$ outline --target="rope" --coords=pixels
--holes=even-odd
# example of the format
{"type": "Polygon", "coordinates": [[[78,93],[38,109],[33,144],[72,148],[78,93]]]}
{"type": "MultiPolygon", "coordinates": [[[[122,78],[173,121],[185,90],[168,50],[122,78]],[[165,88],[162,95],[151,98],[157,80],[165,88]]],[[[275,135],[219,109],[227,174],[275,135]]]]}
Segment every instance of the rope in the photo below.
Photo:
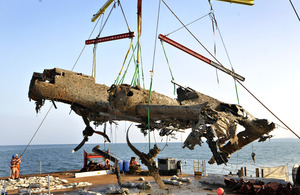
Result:
{"type": "MultiPolygon", "coordinates": [[[[194,23],[199,20],[202,19],[210,14],[211,13],[209,13],[205,15],[185,25],[185,26],[189,26],[189,25],[194,23]]],[[[183,26],[165,35],[168,36],[169,36],[169,35],[178,31],[184,28],[185,27],[183,26]]]]}
{"type": "Polygon", "coordinates": [[[157,144],[155,133],[153,130],[152,132],[154,139],[155,144],[157,144]]]}
{"type": "Polygon", "coordinates": [[[200,39],[196,39],[198,38],[188,29],[178,17],[165,2],[164,0],[161,1],[166,5],[166,6],[169,10],[176,18],[184,27],[191,35],[205,50],[209,55],[210,53],[210,57],[211,56],[222,66],[223,66],[210,51],[198,40],[200,39]]]}
{"type": "Polygon", "coordinates": [[[100,30],[99,35],[98,33],[97,38],[100,37],[101,34],[110,16],[112,12],[115,7],[115,5],[113,6],[112,7],[103,25],[100,30]]]}
{"type": "MultiPolygon", "coordinates": [[[[92,75],[95,79],[96,77],[96,52],[98,43],[96,43],[94,44],[93,53],[93,58],[92,71],[92,75]]],[[[104,13],[102,14],[103,16],[101,20],[100,30],[98,36],[97,35],[97,39],[100,35],[102,30],[101,29],[105,28],[104,27],[103,22],[104,17],[104,13]]]]}
{"type": "MultiPolygon", "coordinates": [[[[141,59],[141,63],[139,63],[139,60],[138,60],[135,61],[135,59],[134,60],[136,63],[136,66],[132,81],[131,80],[131,84],[132,86],[136,86],[136,85],[140,86],[141,82],[140,75],[140,70],[141,68],[142,78],[143,83],[143,87],[145,90],[144,74],[142,62],[142,55],[139,55],[141,59]]],[[[137,45],[137,46],[140,51],[140,52],[137,53],[141,53],[141,47],[138,42],[137,45]]]]}
{"type": "Polygon", "coordinates": [[[104,16],[102,17],[100,26],[99,31],[99,35],[101,32],[101,30],[103,27],[104,26],[103,23],[105,12],[102,14],[104,16]]]}
{"type": "MultiPolygon", "coordinates": [[[[103,132],[106,133],[106,126],[107,122],[104,123],[103,132]]],[[[107,148],[106,150],[106,144],[107,140],[105,138],[104,140],[104,148],[106,152],[107,148]]]]}
{"type": "MultiPolygon", "coordinates": [[[[215,30],[215,26],[217,29],[217,23],[214,15],[212,5],[210,0],[209,3],[210,1],[211,11],[209,15],[212,22],[212,26],[214,41],[214,55],[216,58],[216,45],[215,30]]],[[[217,81],[218,85],[219,83],[219,78],[217,68],[215,69],[217,81]]]]}
{"type": "Polygon", "coordinates": [[[120,76],[122,72],[126,61],[129,54],[131,48],[133,44],[133,40],[131,39],[130,45],[127,52],[125,56],[125,58],[123,62],[123,64],[119,73],[114,83],[116,85],[118,82],[120,76]]]}
{"type": "Polygon", "coordinates": [[[300,18],[291,0],[289,0],[292,7],[299,21],[300,21],[300,18]]]}
{"type": "MultiPolygon", "coordinates": [[[[42,121],[39,125],[34,134],[27,145],[24,150],[20,156],[21,158],[33,140],[35,136],[39,130],[49,113],[53,106],[53,104],[52,104],[44,117],[42,121]]],[[[79,60],[86,46],[87,45],[84,45],[81,51],[72,68],[71,71],[73,71],[79,60]]],[[[90,39],[97,25],[98,24],[101,17],[100,16],[93,28],[92,31],[89,36],[88,39],[90,39]]]]}
{"type": "MultiPolygon", "coordinates": [[[[128,50],[125,56],[125,58],[123,62],[123,64],[119,73],[116,80],[115,80],[114,84],[117,84],[119,80],[119,78],[123,70],[124,66],[129,54],[131,48],[133,43],[133,39],[131,39],[130,45],[128,50]]],[[[118,0],[118,5],[119,5],[124,19],[127,26],[128,31],[131,32],[128,22],[123,9],[121,2],[118,0]]],[[[123,81],[119,83],[122,83],[124,80],[125,74],[124,75],[121,80],[123,81]]],[[[127,74],[127,70],[126,68],[126,72],[127,74]]],[[[127,67],[128,69],[129,64],[127,67]]]]}
{"type": "Polygon", "coordinates": [[[235,81],[238,82],[251,96],[255,99],[268,111],[278,120],[289,130],[299,139],[300,139],[300,136],[298,135],[288,126],[276,115],[264,104],[251,92],[238,80],[235,81]]]}
{"type": "Polygon", "coordinates": [[[274,124],[277,125],[277,129],[279,127],[285,129],[285,130],[289,130],[289,129],[280,125],[276,123],[274,124]]]}
{"type": "MultiPolygon", "coordinates": [[[[73,66],[71,70],[72,71],[73,71],[75,67],[77,64],[77,63],[79,60],[86,46],[86,44],[85,44],[82,49],[80,53],[73,66]]],[[[92,30],[92,31],[89,36],[88,39],[90,39],[94,31],[98,24],[101,17],[99,17],[93,29],[92,30]]]]}
{"type": "MultiPolygon", "coordinates": [[[[222,42],[222,44],[224,48],[226,54],[230,65],[231,67],[231,69],[234,73],[234,70],[229,54],[226,46],[222,35],[219,27],[217,24],[217,22],[214,14],[215,25],[216,23],[216,29],[217,29],[222,42]]],[[[235,80],[234,78],[234,81],[235,89],[237,101],[240,106],[240,104],[238,92],[237,84],[235,80]]]]}
{"type": "MultiPolygon", "coordinates": [[[[43,123],[47,117],[49,113],[53,106],[53,104],[52,104],[44,117],[42,121],[39,125],[34,134],[27,145],[24,150],[20,156],[21,158],[33,140],[43,123]]],[[[85,44],[82,49],[72,68],[71,71],[73,71],[79,60],[86,46],[86,44],[85,44]]],[[[89,36],[88,39],[90,39],[99,22],[101,17],[99,17],[97,21],[92,30],[92,31],[89,36]]]]}
{"type": "MultiPolygon", "coordinates": [[[[142,56],[143,55],[140,55],[141,63],[141,67],[142,77],[143,85],[143,89],[145,89],[144,75],[143,67],[142,56]]],[[[142,53],[141,46],[138,48],[140,49],[140,53],[142,53]]]]}
{"type": "Polygon", "coordinates": [[[31,139],[27,145],[23,152],[20,156],[20,158],[21,158],[31,143],[33,139],[39,130],[45,120],[53,106],[53,105],[52,103],[49,109],[41,122],[38,127],[31,139]]]}
{"type": "MultiPolygon", "coordinates": [[[[96,77],[96,54],[97,44],[99,43],[95,43],[94,45],[93,52],[93,60],[92,75],[95,79],[96,77]]],[[[113,7],[112,5],[112,7],[103,25],[103,18],[105,17],[102,17],[102,20],[99,33],[96,38],[99,38],[109,18],[112,12],[115,7],[115,6],[116,2],[113,7]]]]}
{"type": "MultiPolygon", "coordinates": [[[[211,1],[209,1],[211,8],[211,12],[209,14],[212,21],[214,37],[214,39],[215,41],[215,35],[214,25],[215,23],[216,28],[218,31],[224,48],[232,70],[234,73],[234,71],[229,55],[225,44],[221,33],[215,17],[214,12],[211,1]]],[[[237,85],[235,79],[234,80],[235,89],[237,101],[240,106],[240,103],[239,98],[237,85]]],[[[216,73],[218,82],[219,84],[219,79],[218,77],[217,70],[216,68],[216,73]]],[[[216,46],[214,49],[214,52],[216,58],[216,46]]],[[[214,47],[215,45],[215,43],[214,41],[214,47]]]]}
{"type": "Polygon", "coordinates": [[[152,74],[153,76],[153,72],[150,73],[152,73],[151,76],[150,87],[149,92],[148,107],[148,135],[149,149],[149,153],[151,148],[150,131],[151,133],[150,128],[151,128],[150,125],[150,106],[151,94],[152,88],[153,78],[152,74]]]}
{"type": "Polygon", "coordinates": [[[137,63],[136,65],[135,70],[132,81],[131,80],[131,85],[135,87],[137,84],[138,86],[140,82],[139,75],[139,67],[137,63]]]}
{"type": "MultiPolygon", "coordinates": [[[[236,81],[237,82],[254,98],[268,111],[277,119],[287,128],[298,138],[300,139],[300,137],[291,129],[278,117],[266,106],[246,87],[238,80],[228,71],[228,75],[229,73],[236,81]]],[[[224,67],[222,63],[209,52],[209,51],[195,36],[182,22],[177,16],[170,8],[165,2],[164,0],[161,0],[171,12],[178,20],[186,29],[193,37],[208,53],[213,58],[222,66],[224,67]]]]}
{"type": "Polygon", "coordinates": [[[165,146],[161,149],[161,153],[168,145],[168,136],[166,137],[166,141],[165,146]]]}
{"type": "Polygon", "coordinates": [[[131,83],[132,86],[135,86],[136,82],[138,82],[138,79],[136,79],[138,74],[137,75],[138,70],[138,66],[137,61],[135,58],[134,52],[138,46],[138,42],[137,41],[135,48],[134,48],[132,57],[133,57],[135,64],[136,65],[135,70],[131,83]]]}
{"type": "Polygon", "coordinates": [[[127,66],[126,70],[125,70],[123,75],[119,83],[119,84],[123,83],[128,70],[130,64],[132,59],[134,58],[135,60],[134,52],[136,48],[136,45],[133,49],[133,44],[131,47],[133,51],[130,59],[127,66]]]}
{"type": "Polygon", "coordinates": [[[137,29],[138,33],[137,38],[137,53],[136,66],[134,75],[133,86],[137,86],[136,85],[140,86],[140,75],[139,71],[140,59],[140,42],[141,32],[142,16],[142,10],[140,10],[141,8],[140,1],[138,1],[137,14],[137,29]]]}
{"type": "Polygon", "coordinates": [[[251,156],[254,164],[255,166],[256,161],[255,156],[256,154],[254,152],[254,146],[252,142],[252,152],[251,156]],[[253,155],[254,155],[254,156],[253,157],[253,155]]]}
{"type": "Polygon", "coordinates": [[[118,0],[118,3],[120,7],[124,18],[129,32],[131,31],[128,24],[126,17],[124,12],[120,1],[118,0]]]}
{"type": "MultiPolygon", "coordinates": [[[[113,136],[111,127],[108,129],[110,130],[110,134],[111,142],[109,144],[110,148],[109,146],[109,149],[111,152],[112,148],[114,145],[113,146],[114,140],[114,136],[113,136]]],[[[110,124],[111,126],[111,123],[110,124]]]]}
{"type": "MultiPolygon", "coordinates": [[[[20,156],[21,158],[25,152],[33,140],[33,139],[39,130],[49,113],[53,106],[53,104],[52,104],[46,114],[42,121],[39,125],[37,129],[27,145],[24,150],[20,156]]],[[[86,44],[85,44],[82,49],[72,68],[71,71],[73,71],[79,60],[86,46],[86,44]]],[[[96,54],[96,43],[94,46],[94,77],[96,77],[96,54]]],[[[97,21],[92,30],[92,31],[89,36],[88,39],[90,39],[93,33],[99,22],[101,17],[99,17],[97,21]]],[[[102,29],[98,35],[99,37],[101,33],[109,17],[109,15],[107,19],[104,24],[102,28],[102,29]]],[[[110,15],[114,7],[115,6],[113,6],[109,14],[110,15]]],[[[126,18],[125,18],[126,22],[127,24],[127,22],[126,18]]],[[[123,16],[125,17],[125,15],[123,16]]],[[[123,10],[122,11],[123,13],[123,10]]],[[[103,20],[102,21],[103,23],[103,20]]],[[[127,25],[128,27],[128,24],[127,25]]]]}
{"type": "Polygon", "coordinates": [[[238,92],[237,84],[235,79],[234,78],[235,90],[238,104],[240,105],[239,97],[238,92]]]}
{"type": "MultiPolygon", "coordinates": [[[[231,67],[231,69],[234,73],[235,72],[230,58],[227,48],[223,39],[223,37],[220,30],[219,26],[218,25],[216,26],[220,36],[223,46],[229,62],[231,67]]],[[[237,100],[238,104],[240,104],[238,92],[237,84],[235,80],[234,78],[234,80],[235,88],[237,100]]]]}
{"type": "Polygon", "coordinates": [[[93,53],[93,62],[92,75],[95,79],[96,77],[96,56],[97,44],[98,43],[94,44],[93,53]]]}
{"type": "MultiPolygon", "coordinates": [[[[173,73],[172,72],[169,62],[165,49],[163,43],[163,41],[161,41],[161,43],[165,57],[167,62],[168,66],[171,76],[172,80],[174,81],[173,73]]],[[[176,86],[174,82],[174,96],[176,93],[176,86]]]]}
{"type": "MultiPolygon", "coordinates": [[[[154,68],[155,58],[156,52],[157,38],[156,38],[158,34],[158,29],[159,19],[160,11],[161,1],[163,0],[159,0],[158,14],[157,17],[156,31],[154,45],[153,57],[152,66],[152,73],[154,72],[154,68]]],[[[151,80],[153,77],[153,73],[151,76],[151,80]]]]}
{"type": "Polygon", "coordinates": [[[118,127],[115,123],[115,151],[118,151],[117,140],[117,133],[118,127]]]}
{"type": "MultiPolygon", "coordinates": [[[[129,54],[131,46],[132,46],[132,38],[131,41],[129,48],[127,52],[124,60],[123,63],[122,67],[119,74],[118,75],[116,80],[115,81],[115,85],[119,80],[119,78],[123,70],[124,66],[129,54]]],[[[124,19],[127,26],[127,28],[129,32],[131,31],[126,17],[120,1],[118,0],[118,5],[119,5],[124,19]]],[[[112,12],[112,11],[115,7],[116,3],[115,2],[114,7],[113,5],[109,13],[109,14],[100,30],[100,31],[97,37],[99,37],[103,30],[112,12]]],[[[95,64],[94,65],[95,67],[95,64]]]]}
{"type": "Polygon", "coordinates": [[[158,28],[160,12],[161,0],[159,0],[159,4],[157,18],[156,31],[154,44],[153,59],[152,63],[151,78],[149,93],[148,106],[148,127],[149,143],[149,153],[151,148],[150,139],[150,106],[152,86],[153,84],[154,68],[155,58],[156,52],[157,38],[156,38],[158,34],[158,28]]]}

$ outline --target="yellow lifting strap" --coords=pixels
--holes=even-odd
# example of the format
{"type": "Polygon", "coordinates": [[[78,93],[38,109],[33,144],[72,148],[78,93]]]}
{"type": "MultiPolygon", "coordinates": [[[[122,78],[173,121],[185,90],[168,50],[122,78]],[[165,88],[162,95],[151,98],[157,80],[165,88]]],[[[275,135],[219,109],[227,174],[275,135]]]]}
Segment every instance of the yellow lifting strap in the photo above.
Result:
{"type": "Polygon", "coordinates": [[[217,0],[219,1],[223,1],[233,3],[241,4],[248,5],[252,5],[250,6],[254,5],[254,0],[217,0]]]}
{"type": "Polygon", "coordinates": [[[131,48],[133,44],[133,40],[131,39],[130,45],[125,57],[125,58],[123,62],[123,64],[119,73],[119,77],[120,76],[123,70],[124,66],[129,54],[131,48]]]}
{"type": "Polygon", "coordinates": [[[114,3],[114,0],[108,0],[100,9],[96,14],[94,14],[91,20],[93,22],[95,22],[99,16],[105,12],[105,11],[109,6],[113,1],[114,3]]]}
{"type": "Polygon", "coordinates": [[[96,77],[96,54],[97,44],[94,44],[93,53],[93,68],[92,75],[95,79],[96,77]]]}

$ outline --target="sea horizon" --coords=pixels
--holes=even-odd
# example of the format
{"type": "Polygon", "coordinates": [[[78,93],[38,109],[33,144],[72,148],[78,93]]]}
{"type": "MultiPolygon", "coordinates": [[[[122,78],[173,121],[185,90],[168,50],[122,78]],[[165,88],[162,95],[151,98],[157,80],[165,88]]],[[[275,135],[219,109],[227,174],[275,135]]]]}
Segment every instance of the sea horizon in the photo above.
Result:
{"type": "MultiPolygon", "coordinates": [[[[40,143],[38,144],[29,144],[31,145],[78,145],[78,143],[40,143]]],[[[272,138],[271,137],[270,141],[281,141],[286,140],[295,141],[299,140],[300,142],[300,139],[296,138],[288,137],[287,139],[286,137],[282,138],[274,138],[276,137],[272,138]]],[[[17,144],[13,145],[9,144],[3,144],[5,145],[0,145],[0,147],[3,146],[27,146],[28,144],[17,144]]],[[[183,142],[179,141],[168,141],[168,143],[183,143],[184,141],[183,142]]],[[[99,142],[97,142],[89,142],[85,144],[103,144],[99,142]]],[[[132,143],[141,144],[146,143],[150,143],[148,142],[130,142],[132,143]]],[[[127,144],[127,142],[117,142],[117,144],[123,144],[127,144]]],[[[206,139],[205,138],[201,138],[204,139],[201,141],[206,141],[206,139]]],[[[110,143],[112,144],[116,144],[115,142],[110,143]]],[[[258,142],[258,140],[257,140],[252,143],[257,142],[258,142]]],[[[158,142],[161,143],[166,143],[164,142],[158,142]]],[[[270,139],[265,140],[267,141],[270,139]]],[[[152,141],[151,143],[153,143],[152,141]]]]}
{"type": "MultiPolygon", "coordinates": [[[[240,150],[232,154],[227,164],[217,165],[215,164],[211,165],[207,163],[213,155],[205,142],[200,146],[196,145],[193,151],[186,148],[182,148],[182,142],[177,142],[157,143],[158,147],[162,149],[157,158],[176,158],[182,162],[183,173],[194,174],[193,162],[199,160],[200,162],[205,161],[208,173],[213,173],[228,174],[229,172],[236,173],[242,167],[247,167],[249,175],[255,175],[255,168],[266,167],[273,167],[288,164],[288,173],[291,174],[291,169],[294,164],[300,164],[300,152],[298,149],[300,146],[298,139],[292,138],[276,138],[262,142],[256,141],[244,147],[240,150]],[[251,157],[253,151],[256,155],[256,160],[254,163],[251,157]]],[[[21,175],[57,172],[72,170],[78,170],[83,168],[83,151],[90,153],[95,145],[100,145],[100,149],[108,150],[123,160],[130,160],[131,156],[136,156],[131,150],[126,143],[115,143],[107,144],[87,143],[79,151],[72,153],[77,144],[40,144],[30,145],[22,157],[21,170],[21,175]]],[[[20,156],[24,150],[26,145],[6,145],[0,147],[0,177],[10,176],[10,165],[11,155],[18,153],[20,156]]],[[[149,153],[149,143],[144,143],[132,143],[136,148],[142,152],[149,153]]],[[[142,168],[147,169],[143,164],[142,168]]],[[[151,143],[152,148],[155,143],[151,143]]]]}

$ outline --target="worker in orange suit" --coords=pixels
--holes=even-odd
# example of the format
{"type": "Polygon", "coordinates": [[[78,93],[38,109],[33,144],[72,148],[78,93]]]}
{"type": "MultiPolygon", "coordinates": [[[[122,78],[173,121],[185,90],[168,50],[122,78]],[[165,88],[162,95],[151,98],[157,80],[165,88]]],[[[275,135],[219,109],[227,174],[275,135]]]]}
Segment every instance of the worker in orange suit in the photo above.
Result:
{"type": "Polygon", "coordinates": [[[18,159],[16,155],[13,155],[11,161],[11,167],[12,173],[11,177],[13,180],[19,178],[19,163],[21,163],[21,159],[19,157],[18,159]]]}
{"type": "Polygon", "coordinates": [[[110,167],[110,161],[111,160],[107,159],[106,158],[105,163],[104,169],[109,169],[110,167]]]}
{"type": "MultiPolygon", "coordinates": [[[[17,159],[17,164],[16,165],[18,170],[18,174],[20,173],[20,165],[19,165],[21,162],[21,158],[18,157],[18,154],[15,154],[15,155],[17,159]]],[[[17,179],[19,176],[19,175],[16,177],[17,179]]]]}
{"type": "Polygon", "coordinates": [[[131,157],[130,164],[129,162],[129,167],[136,165],[137,165],[136,157],[131,157]]]}

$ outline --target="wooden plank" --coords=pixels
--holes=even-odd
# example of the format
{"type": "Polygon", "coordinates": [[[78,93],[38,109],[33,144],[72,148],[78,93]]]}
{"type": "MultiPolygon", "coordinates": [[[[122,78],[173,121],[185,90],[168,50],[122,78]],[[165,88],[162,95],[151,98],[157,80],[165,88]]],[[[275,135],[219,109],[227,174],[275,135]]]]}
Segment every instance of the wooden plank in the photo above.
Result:
{"type": "Polygon", "coordinates": [[[95,171],[83,172],[75,173],[75,178],[85,177],[96,176],[103,175],[112,174],[112,171],[110,170],[98,170],[100,171],[95,171]]]}

